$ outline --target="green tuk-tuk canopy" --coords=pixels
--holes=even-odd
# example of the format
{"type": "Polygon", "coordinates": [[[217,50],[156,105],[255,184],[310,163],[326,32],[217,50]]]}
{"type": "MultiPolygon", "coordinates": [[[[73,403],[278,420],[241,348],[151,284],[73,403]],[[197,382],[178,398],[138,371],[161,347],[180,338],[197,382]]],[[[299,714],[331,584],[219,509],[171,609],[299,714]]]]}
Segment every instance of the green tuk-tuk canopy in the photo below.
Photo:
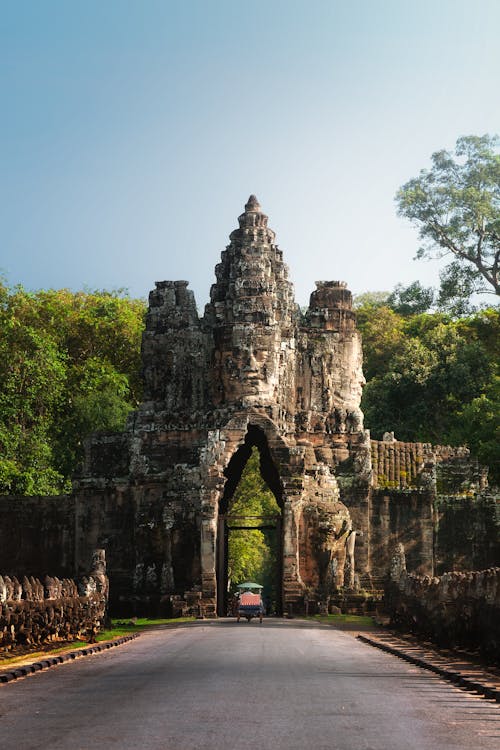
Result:
{"type": "Polygon", "coordinates": [[[253,582],[243,582],[245,583],[238,584],[237,587],[239,589],[249,589],[247,590],[254,589],[263,589],[263,586],[257,583],[253,582]]]}

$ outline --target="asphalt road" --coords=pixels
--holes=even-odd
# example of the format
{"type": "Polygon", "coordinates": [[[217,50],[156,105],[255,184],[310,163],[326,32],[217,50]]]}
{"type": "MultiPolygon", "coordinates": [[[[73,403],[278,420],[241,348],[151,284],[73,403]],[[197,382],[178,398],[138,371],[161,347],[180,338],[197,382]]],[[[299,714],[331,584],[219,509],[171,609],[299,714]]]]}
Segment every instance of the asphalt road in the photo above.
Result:
{"type": "Polygon", "coordinates": [[[324,626],[297,621],[267,620],[262,625],[229,620],[150,632],[116,649],[62,665],[0,687],[0,750],[186,750],[234,748],[337,750],[480,750],[500,747],[500,705],[464,692],[423,670],[355,640],[352,636],[324,626]]]}

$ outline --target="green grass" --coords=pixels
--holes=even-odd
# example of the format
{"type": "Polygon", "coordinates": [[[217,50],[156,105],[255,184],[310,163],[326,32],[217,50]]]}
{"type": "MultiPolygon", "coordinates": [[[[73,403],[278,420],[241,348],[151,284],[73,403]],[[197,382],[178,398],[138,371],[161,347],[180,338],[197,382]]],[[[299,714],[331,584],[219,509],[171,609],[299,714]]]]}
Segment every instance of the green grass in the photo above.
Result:
{"type": "MultiPolygon", "coordinates": [[[[133,618],[129,621],[124,622],[123,619],[112,622],[112,628],[104,630],[98,633],[96,637],[96,642],[100,642],[109,641],[159,625],[196,621],[194,617],[185,617],[183,618],[157,619],[141,618],[133,618]]],[[[78,639],[70,642],[60,643],[49,649],[28,651],[24,654],[4,658],[0,658],[0,671],[10,666],[18,664],[31,662],[62,653],[86,647],[90,642],[86,640],[78,639]]]]}
{"type": "Polygon", "coordinates": [[[137,628],[151,627],[151,626],[167,624],[174,624],[195,621],[196,617],[179,617],[177,618],[129,618],[131,619],[123,618],[116,618],[112,620],[113,629],[122,628],[130,632],[130,629],[137,628]]]}
{"type": "Polygon", "coordinates": [[[376,627],[372,617],[367,615],[341,614],[331,614],[329,615],[316,615],[308,616],[307,619],[320,622],[334,625],[337,624],[353,624],[364,628],[369,627],[376,627]]]}
{"type": "Polygon", "coordinates": [[[132,618],[128,620],[121,618],[112,621],[112,628],[100,632],[95,639],[99,642],[117,638],[137,632],[140,632],[145,629],[160,625],[171,624],[173,625],[186,622],[191,622],[195,621],[196,617],[181,617],[177,618],[160,618],[156,619],[146,618],[132,618]]]}

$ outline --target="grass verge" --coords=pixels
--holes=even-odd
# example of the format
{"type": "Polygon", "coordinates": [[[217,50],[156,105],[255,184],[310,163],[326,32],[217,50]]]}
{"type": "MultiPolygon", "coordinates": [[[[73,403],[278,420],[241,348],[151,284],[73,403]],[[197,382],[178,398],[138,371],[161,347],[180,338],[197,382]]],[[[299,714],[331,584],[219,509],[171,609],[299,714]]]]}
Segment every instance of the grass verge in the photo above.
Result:
{"type": "Polygon", "coordinates": [[[307,616],[306,619],[327,624],[343,626],[341,625],[357,626],[364,629],[368,629],[377,627],[372,617],[367,615],[341,614],[331,614],[327,615],[315,615],[307,616]]]}
{"type": "MultiPolygon", "coordinates": [[[[45,644],[43,649],[32,650],[28,648],[22,653],[17,653],[11,656],[0,654],[0,672],[10,667],[34,662],[44,658],[84,648],[89,645],[89,641],[80,639],[65,643],[57,642],[45,644]]],[[[114,621],[111,628],[101,631],[96,638],[96,642],[104,642],[114,640],[127,635],[145,630],[154,626],[194,621],[195,617],[186,617],[182,618],[160,619],[134,618],[126,622],[119,620],[114,621]]]]}

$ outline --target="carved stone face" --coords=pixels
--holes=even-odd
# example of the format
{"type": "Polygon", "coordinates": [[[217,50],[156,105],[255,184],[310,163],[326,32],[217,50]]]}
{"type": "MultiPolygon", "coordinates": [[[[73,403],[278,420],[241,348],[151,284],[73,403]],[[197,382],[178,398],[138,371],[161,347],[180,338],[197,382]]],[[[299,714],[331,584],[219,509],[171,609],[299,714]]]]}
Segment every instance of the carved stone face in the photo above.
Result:
{"type": "MultiPolygon", "coordinates": [[[[237,401],[241,400],[248,404],[258,405],[267,403],[273,398],[279,379],[279,349],[274,340],[275,336],[274,332],[270,336],[264,335],[256,337],[250,334],[244,337],[240,334],[236,344],[232,349],[219,355],[221,362],[220,373],[221,383],[225,401],[237,401]]],[[[249,329],[248,334],[253,333],[249,329]]]]}
{"type": "Polygon", "coordinates": [[[242,395],[268,397],[272,394],[276,377],[274,357],[272,350],[268,348],[262,348],[262,345],[254,345],[250,344],[244,355],[240,376],[242,389],[242,395]]]}

